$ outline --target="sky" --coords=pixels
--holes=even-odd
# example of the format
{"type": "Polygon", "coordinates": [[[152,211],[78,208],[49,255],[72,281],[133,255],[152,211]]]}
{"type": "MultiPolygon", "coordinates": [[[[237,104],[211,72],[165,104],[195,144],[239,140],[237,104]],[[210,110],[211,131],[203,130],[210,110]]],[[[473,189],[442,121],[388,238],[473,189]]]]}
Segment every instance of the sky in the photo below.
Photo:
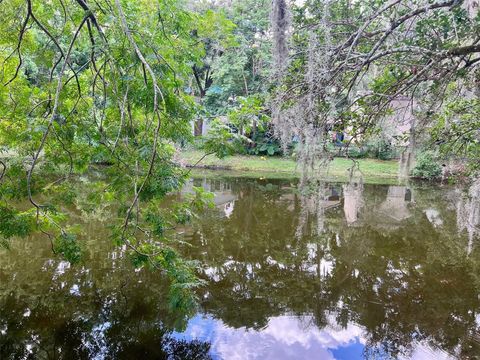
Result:
{"type": "MultiPolygon", "coordinates": [[[[227,326],[220,320],[215,319],[209,315],[200,314],[191,319],[185,332],[174,334],[178,339],[207,341],[211,343],[211,354],[214,359],[243,360],[255,359],[270,360],[306,360],[310,359],[333,360],[348,360],[363,359],[363,351],[365,347],[366,339],[364,330],[358,325],[351,323],[344,329],[337,326],[328,326],[322,329],[315,327],[312,316],[305,316],[301,317],[285,315],[270,318],[267,326],[260,330],[241,328],[234,328],[227,326]]],[[[419,343],[414,348],[413,352],[409,356],[399,359],[424,360],[447,360],[451,359],[448,354],[419,343]]],[[[335,323],[333,315],[331,323],[335,323]]]]}

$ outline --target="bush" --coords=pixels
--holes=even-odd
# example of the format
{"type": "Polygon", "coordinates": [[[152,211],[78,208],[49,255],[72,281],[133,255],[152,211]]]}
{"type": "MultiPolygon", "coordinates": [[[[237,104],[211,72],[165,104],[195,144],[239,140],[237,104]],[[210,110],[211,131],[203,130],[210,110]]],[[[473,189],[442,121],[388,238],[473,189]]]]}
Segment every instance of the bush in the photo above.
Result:
{"type": "Polygon", "coordinates": [[[388,141],[382,138],[377,139],[373,139],[367,143],[367,147],[368,157],[376,158],[382,160],[390,160],[396,158],[397,153],[395,147],[388,141]]]}
{"type": "Polygon", "coordinates": [[[368,151],[366,148],[362,147],[355,146],[351,146],[348,150],[348,156],[351,158],[359,159],[368,157],[368,151]]]}
{"type": "Polygon", "coordinates": [[[396,155],[395,150],[395,149],[390,143],[386,141],[382,141],[379,145],[377,152],[377,158],[383,160],[389,160],[394,159],[396,155]]]}
{"type": "Polygon", "coordinates": [[[435,156],[432,152],[422,152],[417,158],[416,164],[414,168],[411,173],[412,176],[418,178],[431,180],[437,178],[441,175],[442,171],[441,167],[438,163],[435,156]]]}
{"type": "Polygon", "coordinates": [[[384,139],[380,138],[374,138],[369,141],[365,144],[361,145],[353,145],[349,146],[348,153],[349,157],[354,158],[373,158],[383,160],[389,160],[397,158],[398,152],[396,148],[391,143],[384,139]]]}
{"type": "Polygon", "coordinates": [[[247,149],[248,153],[252,155],[266,155],[271,156],[282,155],[282,148],[278,140],[274,137],[272,133],[268,131],[257,131],[252,140],[253,141],[247,149]]]}

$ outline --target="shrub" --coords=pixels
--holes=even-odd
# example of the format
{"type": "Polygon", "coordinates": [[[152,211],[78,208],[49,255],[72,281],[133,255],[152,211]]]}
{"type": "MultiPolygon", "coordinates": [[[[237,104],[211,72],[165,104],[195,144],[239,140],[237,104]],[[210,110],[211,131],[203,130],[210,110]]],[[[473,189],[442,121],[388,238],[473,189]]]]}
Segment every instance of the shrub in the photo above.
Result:
{"type": "Polygon", "coordinates": [[[348,150],[348,156],[351,158],[355,158],[357,159],[364,158],[368,157],[368,151],[366,148],[362,147],[355,146],[351,146],[348,150]]]}
{"type": "Polygon", "coordinates": [[[278,140],[273,135],[270,131],[257,131],[253,137],[253,141],[247,149],[248,153],[254,155],[266,155],[271,156],[282,155],[282,148],[278,140]]]}
{"type": "Polygon", "coordinates": [[[367,143],[368,155],[369,157],[376,158],[382,160],[390,160],[395,158],[397,154],[396,155],[396,150],[394,146],[388,141],[382,138],[378,138],[372,140],[367,143]]]}
{"type": "Polygon", "coordinates": [[[416,164],[414,168],[411,173],[412,176],[418,178],[431,180],[437,178],[441,175],[442,171],[441,167],[438,163],[435,156],[432,152],[427,151],[422,153],[417,157],[416,164]]]}
{"type": "Polygon", "coordinates": [[[390,160],[394,158],[395,158],[395,151],[394,147],[390,143],[386,141],[382,141],[379,145],[377,152],[377,158],[383,160],[390,160]]]}
{"type": "Polygon", "coordinates": [[[383,160],[389,160],[393,159],[397,157],[397,148],[388,141],[382,138],[376,138],[369,140],[366,144],[360,145],[353,145],[349,146],[348,153],[349,157],[354,158],[373,158],[383,160]]]}

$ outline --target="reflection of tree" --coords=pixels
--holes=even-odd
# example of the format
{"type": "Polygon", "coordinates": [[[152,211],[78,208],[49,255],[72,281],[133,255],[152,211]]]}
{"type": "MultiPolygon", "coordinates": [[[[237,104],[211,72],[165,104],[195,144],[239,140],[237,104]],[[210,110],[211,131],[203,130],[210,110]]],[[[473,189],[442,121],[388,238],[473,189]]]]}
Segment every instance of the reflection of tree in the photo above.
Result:
{"type": "Polygon", "coordinates": [[[344,201],[344,210],[345,218],[348,224],[354,224],[358,219],[358,215],[360,210],[363,206],[363,183],[359,182],[357,183],[351,183],[343,185],[344,201]]]}
{"type": "MultiPolygon", "coordinates": [[[[212,188],[235,196],[235,208],[228,219],[219,209],[204,214],[186,238],[192,244],[180,250],[205,264],[202,275],[210,282],[198,294],[204,311],[234,327],[263,328],[271,317],[284,314],[313,315],[317,327],[345,327],[352,321],[364,327],[370,349],[379,349],[395,357],[400,352],[408,352],[414,341],[425,340],[464,359],[479,353],[477,316],[480,312],[480,249],[474,247],[470,255],[466,257],[467,240],[458,234],[454,203],[449,189],[413,188],[415,203],[408,204],[409,218],[396,219],[377,216],[389,193],[388,187],[364,185],[361,197],[364,206],[359,209],[356,226],[350,228],[340,205],[325,210],[324,233],[311,235],[317,224],[314,216],[309,218],[303,237],[296,237],[301,201],[288,182],[277,182],[233,180],[227,188],[220,181],[208,184],[212,188]],[[425,209],[435,208],[443,222],[435,228],[425,214],[425,209]]],[[[67,263],[51,259],[51,251],[45,241],[19,241],[13,243],[9,253],[0,253],[0,359],[27,357],[27,345],[32,345],[33,358],[89,358],[100,354],[107,358],[168,358],[168,354],[186,354],[186,358],[206,358],[209,344],[178,341],[170,335],[172,330],[184,327],[188,317],[183,313],[170,313],[167,304],[168,284],[162,276],[145,271],[133,272],[125,261],[125,251],[98,240],[107,236],[98,229],[104,228],[93,222],[84,229],[89,269],[81,265],[69,267],[67,263]]],[[[331,185],[331,200],[341,194],[342,185],[331,185]]]]}
{"type": "Polygon", "coordinates": [[[409,191],[406,186],[389,186],[388,190],[387,197],[383,203],[379,206],[380,213],[384,216],[389,217],[395,220],[400,221],[407,219],[411,215],[407,206],[409,199],[407,202],[407,191],[409,191]]]}
{"type": "MultiPolygon", "coordinates": [[[[16,256],[24,253],[21,248],[13,247],[12,253],[0,254],[2,261],[0,268],[0,359],[7,359],[89,359],[97,357],[108,359],[128,359],[139,358],[172,359],[173,355],[193,359],[208,359],[209,344],[197,341],[189,342],[175,339],[170,335],[173,329],[186,326],[186,316],[182,311],[171,312],[167,306],[168,283],[163,276],[146,271],[134,272],[120,254],[108,250],[90,254],[93,258],[87,263],[93,267],[88,269],[81,266],[67,268],[66,263],[47,259],[51,254],[48,247],[43,248],[31,258],[16,256]],[[103,261],[106,252],[116,259],[114,268],[105,268],[103,261]]],[[[23,241],[17,245],[31,244],[23,241]]]]}
{"type": "Polygon", "coordinates": [[[460,231],[467,231],[469,240],[468,245],[468,252],[471,251],[473,244],[473,240],[480,232],[480,179],[476,179],[469,187],[468,195],[463,194],[458,196],[457,207],[457,225],[460,231]]]}
{"type": "MultiPolygon", "coordinates": [[[[480,251],[474,251],[470,257],[466,257],[464,241],[456,232],[454,211],[442,197],[444,193],[431,189],[415,189],[415,203],[408,206],[409,216],[379,222],[377,212],[396,192],[377,186],[365,186],[363,193],[364,206],[356,227],[345,227],[343,209],[333,208],[325,211],[325,232],[317,236],[306,235],[296,239],[295,231],[298,220],[299,202],[298,197],[285,195],[291,190],[282,191],[283,183],[276,183],[274,188],[239,182],[232,186],[232,192],[238,195],[234,210],[229,219],[212,212],[199,223],[192,239],[193,247],[183,250],[194,258],[200,252],[206,268],[204,275],[210,282],[201,295],[204,309],[231,326],[260,328],[266,325],[269,317],[286,313],[315,315],[317,326],[324,327],[334,315],[338,326],[346,327],[349,322],[358,323],[366,329],[369,346],[395,356],[400,352],[408,352],[414,342],[423,340],[463,357],[468,357],[480,350],[480,346],[474,339],[479,330],[474,316],[480,312],[479,289],[480,251]],[[439,210],[439,214],[445,221],[440,228],[433,227],[423,211],[433,205],[439,210]]],[[[401,209],[405,209],[406,188],[400,188],[402,196],[401,209]]]]}

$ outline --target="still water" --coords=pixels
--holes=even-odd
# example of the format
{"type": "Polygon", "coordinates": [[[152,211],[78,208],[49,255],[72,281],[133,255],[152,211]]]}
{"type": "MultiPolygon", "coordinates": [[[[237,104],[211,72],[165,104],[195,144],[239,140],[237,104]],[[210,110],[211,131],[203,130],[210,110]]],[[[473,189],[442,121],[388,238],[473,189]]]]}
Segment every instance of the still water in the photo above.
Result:
{"type": "Polygon", "coordinates": [[[123,249],[113,246],[108,234],[108,216],[91,217],[83,226],[82,242],[87,250],[82,264],[73,266],[53,255],[48,241],[43,236],[13,241],[10,250],[0,250],[0,359],[350,359],[480,359],[480,247],[463,214],[468,203],[461,191],[450,186],[404,185],[365,185],[327,184],[322,202],[311,206],[323,213],[320,230],[318,217],[302,208],[309,201],[302,201],[294,183],[288,180],[243,179],[229,178],[215,179],[199,178],[192,182],[215,193],[215,208],[206,212],[177,237],[185,242],[178,249],[184,256],[201,262],[200,276],[207,283],[197,291],[200,305],[196,314],[188,316],[170,311],[167,304],[168,284],[162,276],[143,269],[133,269],[123,249]]]}

